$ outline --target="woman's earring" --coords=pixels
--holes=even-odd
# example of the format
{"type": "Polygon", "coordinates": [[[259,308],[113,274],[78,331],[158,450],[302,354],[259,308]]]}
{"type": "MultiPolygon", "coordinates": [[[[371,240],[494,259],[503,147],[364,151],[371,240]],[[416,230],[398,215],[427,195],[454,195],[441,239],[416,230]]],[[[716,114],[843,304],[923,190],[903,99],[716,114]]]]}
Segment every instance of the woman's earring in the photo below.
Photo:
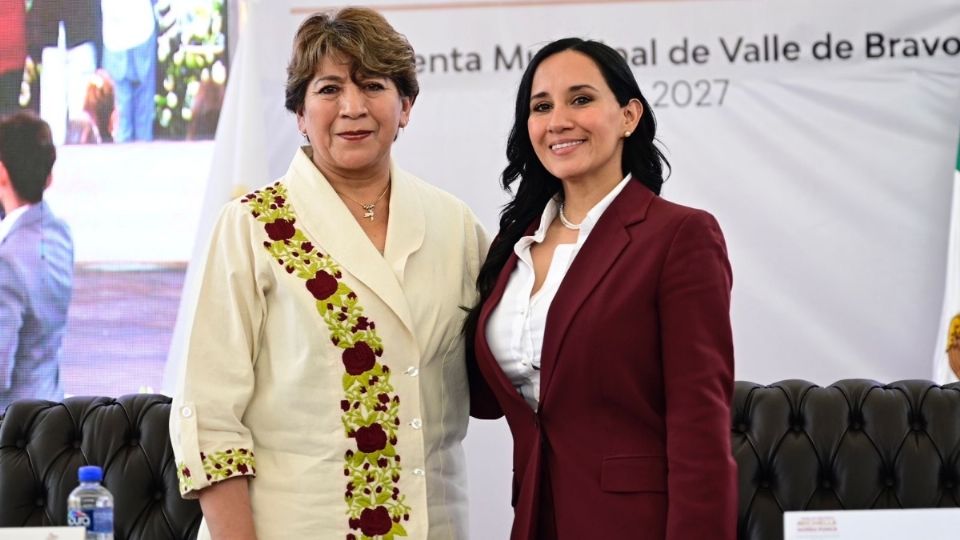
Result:
{"type": "Polygon", "coordinates": [[[309,138],[305,130],[301,134],[305,141],[309,143],[309,138]]]}
{"type": "Polygon", "coordinates": [[[629,130],[624,132],[624,138],[629,138],[631,134],[631,130],[630,132],[629,130]]]}

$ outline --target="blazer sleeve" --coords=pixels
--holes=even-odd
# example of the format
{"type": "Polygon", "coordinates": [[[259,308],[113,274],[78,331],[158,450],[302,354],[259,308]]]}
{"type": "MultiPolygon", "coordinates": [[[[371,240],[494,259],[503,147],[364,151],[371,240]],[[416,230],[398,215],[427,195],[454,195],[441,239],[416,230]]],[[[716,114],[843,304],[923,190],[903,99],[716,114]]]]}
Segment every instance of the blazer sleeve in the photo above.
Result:
{"type": "Polygon", "coordinates": [[[196,499],[198,491],[214,483],[237,476],[255,476],[255,461],[252,434],[242,419],[254,389],[254,360],[259,346],[261,325],[265,315],[264,286],[259,280],[251,230],[251,218],[235,201],[224,209],[213,232],[200,287],[193,325],[188,339],[187,350],[170,417],[171,442],[176,458],[181,496],[196,499]]]}
{"type": "Polygon", "coordinates": [[[677,229],[666,256],[658,293],[660,310],[667,439],[668,493],[667,540],[710,538],[718,540],[734,540],[736,535],[737,498],[736,466],[731,453],[729,429],[733,381],[733,345],[729,314],[732,277],[723,235],[715,219],[705,212],[698,211],[685,217],[677,229]]]}
{"type": "MultiPolygon", "coordinates": [[[[21,275],[14,264],[6,258],[0,258],[0,393],[10,390],[16,361],[16,355],[19,344],[19,336],[24,323],[24,316],[26,308],[26,289],[21,275]]],[[[8,404],[0,403],[0,414],[8,404]]]]}
{"type": "MultiPolygon", "coordinates": [[[[464,340],[467,348],[465,356],[466,361],[470,395],[470,415],[475,418],[482,419],[496,419],[502,417],[503,413],[496,398],[479,369],[475,351],[475,341],[478,336],[470,335],[464,340]]],[[[475,288],[477,276],[491,245],[491,239],[483,226],[476,218],[472,211],[467,209],[471,223],[468,228],[472,229],[476,239],[476,252],[478,256],[475,264],[471,260],[471,286],[475,288]]]]}

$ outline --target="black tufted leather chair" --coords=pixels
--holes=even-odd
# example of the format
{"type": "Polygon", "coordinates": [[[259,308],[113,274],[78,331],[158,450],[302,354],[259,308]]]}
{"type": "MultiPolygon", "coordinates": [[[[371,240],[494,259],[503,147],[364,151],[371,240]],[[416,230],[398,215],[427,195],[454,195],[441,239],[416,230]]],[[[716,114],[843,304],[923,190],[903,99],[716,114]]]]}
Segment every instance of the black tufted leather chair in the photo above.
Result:
{"type": "MultiPolygon", "coordinates": [[[[789,380],[767,386],[737,381],[732,412],[732,446],[739,470],[739,539],[744,540],[782,540],[782,514],[789,510],[960,507],[960,382],[942,387],[928,381],[902,381],[885,385],[869,380],[843,380],[823,389],[807,381],[789,380]]],[[[195,538],[201,517],[198,503],[180,499],[167,426],[171,399],[156,395],[130,395],[118,399],[79,397],[61,403],[23,401],[12,404],[0,424],[0,526],[64,525],[67,493],[76,485],[76,470],[82,463],[105,465],[105,484],[115,495],[116,540],[154,540],[195,538]]]]}
{"type": "Polygon", "coordinates": [[[783,540],[782,512],[800,510],[959,507],[960,503],[960,383],[940,386],[928,381],[908,380],[885,385],[869,380],[843,380],[824,388],[802,380],[786,380],[766,387],[749,382],[737,382],[732,413],[732,447],[739,469],[739,539],[744,540],[783,540]]]}
{"type": "Polygon", "coordinates": [[[140,394],[124,396],[117,399],[98,397],[69,397],[62,403],[34,400],[19,401],[10,405],[0,423],[0,527],[66,525],[66,497],[77,484],[77,470],[80,465],[96,464],[104,467],[104,484],[115,497],[115,540],[158,540],[195,538],[201,517],[199,503],[181,499],[178,490],[176,470],[168,433],[168,421],[171,399],[165,396],[140,394]]]}

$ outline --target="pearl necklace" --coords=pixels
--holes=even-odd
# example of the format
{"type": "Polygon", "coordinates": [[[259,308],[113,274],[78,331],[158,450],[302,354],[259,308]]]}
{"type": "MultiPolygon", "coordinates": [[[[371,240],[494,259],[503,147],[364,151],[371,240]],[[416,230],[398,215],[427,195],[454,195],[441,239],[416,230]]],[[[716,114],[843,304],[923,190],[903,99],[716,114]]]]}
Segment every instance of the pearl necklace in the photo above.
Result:
{"type": "Polygon", "coordinates": [[[580,230],[582,224],[575,224],[567,219],[564,213],[564,203],[561,202],[559,205],[559,218],[562,225],[567,228],[571,230],[580,230]]]}

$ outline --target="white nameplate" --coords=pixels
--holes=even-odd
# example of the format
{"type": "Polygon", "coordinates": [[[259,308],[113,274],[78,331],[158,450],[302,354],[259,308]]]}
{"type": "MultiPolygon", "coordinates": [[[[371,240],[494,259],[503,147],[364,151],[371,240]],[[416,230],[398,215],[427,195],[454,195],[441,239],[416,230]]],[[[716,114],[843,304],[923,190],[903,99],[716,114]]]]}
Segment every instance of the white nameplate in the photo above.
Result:
{"type": "Polygon", "coordinates": [[[935,540],[955,540],[960,537],[960,508],[948,508],[946,509],[912,509],[784,512],[784,540],[891,540],[912,539],[935,540]]]}
{"type": "Polygon", "coordinates": [[[81,527],[24,527],[22,528],[0,528],[0,540],[84,540],[85,536],[85,529],[81,527]]]}

